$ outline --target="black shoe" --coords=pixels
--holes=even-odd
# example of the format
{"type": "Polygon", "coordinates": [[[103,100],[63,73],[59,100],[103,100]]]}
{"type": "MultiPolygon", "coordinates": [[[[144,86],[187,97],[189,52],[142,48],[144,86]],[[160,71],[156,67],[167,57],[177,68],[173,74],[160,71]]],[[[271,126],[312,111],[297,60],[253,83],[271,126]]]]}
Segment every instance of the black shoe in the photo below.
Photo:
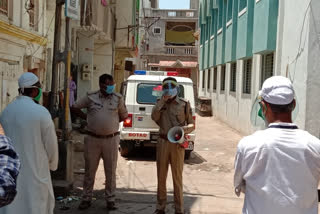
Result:
{"type": "Polygon", "coordinates": [[[160,210],[158,209],[152,214],[165,214],[165,211],[164,210],[160,210]]]}
{"type": "Polygon", "coordinates": [[[81,202],[78,208],[80,210],[84,210],[88,209],[91,205],[91,201],[81,201],[81,202]]]}
{"type": "Polygon", "coordinates": [[[107,202],[107,209],[110,210],[115,210],[118,208],[115,206],[115,202],[110,201],[112,202],[107,202]]]}

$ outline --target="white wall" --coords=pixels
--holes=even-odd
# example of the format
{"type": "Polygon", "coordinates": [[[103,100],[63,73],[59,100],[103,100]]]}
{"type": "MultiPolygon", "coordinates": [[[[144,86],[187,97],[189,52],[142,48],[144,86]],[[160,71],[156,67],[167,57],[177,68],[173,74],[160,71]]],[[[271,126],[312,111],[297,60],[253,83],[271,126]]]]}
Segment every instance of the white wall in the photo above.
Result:
{"type": "Polygon", "coordinates": [[[307,87],[308,63],[309,53],[308,46],[309,42],[310,14],[310,7],[308,10],[308,1],[290,0],[292,1],[279,1],[279,11],[281,12],[279,16],[279,23],[283,23],[283,25],[279,25],[278,29],[277,60],[277,67],[276,74],[289,77],[293,82],[297,97],[299,106],[299,113],[296,122],[300,128],[304,129],[306,125],[306,109],[307,101],[306,103],[307,87]]]}
{"type": "Polygon", "coordinates": [[[88,64],[92,66],[92,71],[93,67],[93,58],[94,44],[94,40],[92,37],[88,37],[90,36],[90,32],[88,33],[84,32],[80,32],[78,33],[79,41],[79,45],[78,49],[79,53],[79,61],[80,71],[78,75],[77,95],[78,99],[86,95],[86,93],[92,90],[93,75],[91,75],[91,80],[82,80],[81,77],[81,71],[83,64],[88,64]]]}
{"type": "Polygon", "coordinates": [[[93,63],[97,66],[98,70],[93,72],[92,90],[98,90],[99,88],[99,76],[106,73],[111,75],[112,73],[112,43],[107,43],[109,44],[95,44],[95,49],[93,63]]]}
{"type": "Polygon", "coordinates": [[[131,33],[129,33],[129,39],[128,36],[128,29],[119,29],[120,28],[125,28],[133,24],[133,15],[132,13],[134,4],[133,0],[117,0],[116,2],[117,4],[116,9],[117,23],[117,27],[119,30],[116,31],[116,47],[118,48],[123,47],[127,48],[132,47],[132,39],[133,33],[135,28],[130,28],[131,33]]]}
{"type": "MultiPolygon", "coordinates": [[[[45,48],[37,44],[33,43],[2,33],[0,33],[0,110],[3,110],[18,94],[18,81],[17,81],[21,74],[29,68],[35,68],[39,67],[39,60],[46,60],[45,48]],[[33,56],[33,60],[28,61],[25,56],[33,56]]],[[[0,21],[8,23],[24,30],[41,36],[45,35],[46,25],[47,27],[46,18],[46,1],[39,1],[38,31],[33,31],[29,25],[29,15],[26,11],[25,6],[25,1],[14,0],[16,1],[9,1],[9,12],[8,16],[0,15],[0,21]]],[[[40,80],[45,88],[46,83],[45,78],[46,73],[43,70],[40,74],[40,80]]]]}
{"type": "Polygon", "coordinates": [[[320,43],[319,39],[320,21],[320,13],[319,15],[320,7],[320,1],[316,0],[312,0],[310,5],[309,14],[309,28],[310,26],[309,35],[309,43],[307,47],[308,49],[308,76],[306,84],[307,88],[307,92],[306,99],[307,97],[306,106],[306,129],[312,134],[320,138],[320,116],[319,112],[320,100],[318,98],[320,94],[320,62],[319,58],[320,54],[320,43]]]}

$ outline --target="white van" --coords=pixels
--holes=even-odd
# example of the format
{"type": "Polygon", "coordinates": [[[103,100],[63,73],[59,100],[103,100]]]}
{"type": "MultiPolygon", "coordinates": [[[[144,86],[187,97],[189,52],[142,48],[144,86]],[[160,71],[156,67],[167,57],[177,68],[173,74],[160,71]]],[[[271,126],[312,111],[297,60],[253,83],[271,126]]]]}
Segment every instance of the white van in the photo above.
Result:
{"type": "MultiPolygon", "coordinates": [[[[135,147],[155,147],[157,143],[157,139],[159,138],[159,127],[151,118],[152,109],[157,100],[161,96],[162,82],[167,76],[165,75],[171,72],[154,72],[153,73],[158,75],[143,75],[151,72],[135,72],[141,75],[133,75],[128,78],[126,82],[124,82],[121,88],[121,93],[123,94],[126,106],[128,110],[129,116],[120,126],[120,154],[125,157],[129,155],[135,147]],[[159,73],[164,75],[159,77],[159,73]]],[[[190,78],[180,77],[173,76],[179,84],[180,89],[178,97],[179,96],[189,101],[192,109],[193,117],[195,121],[195,105],[193,83],[190,78]]],[[[190,146],[186,149],[185,158],[189,158],[191,152],[194,148],[195,135],[195,131],[194,131],[186,136],[190,146]]]]}

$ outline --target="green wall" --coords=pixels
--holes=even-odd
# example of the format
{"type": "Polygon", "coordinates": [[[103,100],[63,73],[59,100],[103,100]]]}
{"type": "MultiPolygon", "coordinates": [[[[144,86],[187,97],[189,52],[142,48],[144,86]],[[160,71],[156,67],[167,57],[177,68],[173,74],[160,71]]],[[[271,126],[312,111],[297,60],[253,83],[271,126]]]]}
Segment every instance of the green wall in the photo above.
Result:
{"type": "Polygon", "coordinates": [[[276,48],[277,27],[278,5],[278,0],[261,0],[255,4],[255,13],[260,15],[254,16],[254,24],[253,47],[253,53],[265,52],[266,51],[274,51],[276,48]]]}
{"type": "Polygon", "coordinates": [[[199,49],[199,65],[201,70],[205,69],[228,62],[233,62],[239,59],[243,59],[251,57],[255,53],[274,51],[276,48],[278,11],[279,0],[261,0],[257,3],[256,0],[247,0],[246,12],[239,17],[239,6],[240,0],[233,0],[232,14],[232,24],[226,27],[228,14],[227,2],[232,0],[200,0],[200,12],[199,23],[201,23],[201,38],[200,43],[203,47],[199,49]],[[218,36],[217,32],[218,30],[219,10],[222,11],[222,31],[218,36]],[[206,33],[209,28],[210,34],[206,33]],[[214,35],[214,39],[209,39],[214,35]]]}

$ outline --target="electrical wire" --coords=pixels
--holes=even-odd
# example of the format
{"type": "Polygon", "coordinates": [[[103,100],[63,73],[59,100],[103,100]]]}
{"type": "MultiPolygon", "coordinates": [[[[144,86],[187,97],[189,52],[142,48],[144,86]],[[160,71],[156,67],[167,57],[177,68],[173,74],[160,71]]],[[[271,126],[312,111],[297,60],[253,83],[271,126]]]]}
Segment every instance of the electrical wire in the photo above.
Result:
{"type": "Polygon", "coordinates": [[[303,34],[305,27],[304,28],[306,21],[307,15],[311,5],[312,0],[310,0],[307,6],[306,10],[304,14],[304,17],[302,27],[300,33],[299,43],[297,55],[295,56],[294,60],[293,60],[287,65],[288,67],[294,63],[295,63],[294,70],[292,75],[290,71],[289,72],[289,78],[293,83],[295,79],[295,78],[297,62],[304,50],[305,45],[306,41],[306,37],[305,39],[303,47],[301,46],[302,44],[302,40],[303,34]]]}
{"type": "MultiPolygon", "coordinates": [[[[55,16],[54,14],[51,20],[46,33],[43,40],[42,40],[43,42],[46,38],[47,39],[48,34],[51,27],[54,19],[55,17],[55,16]]],[[[33,56],[34,56],[40,48],[41,46],[40,44],[39,47],[30,55],[33,56]]]]}

